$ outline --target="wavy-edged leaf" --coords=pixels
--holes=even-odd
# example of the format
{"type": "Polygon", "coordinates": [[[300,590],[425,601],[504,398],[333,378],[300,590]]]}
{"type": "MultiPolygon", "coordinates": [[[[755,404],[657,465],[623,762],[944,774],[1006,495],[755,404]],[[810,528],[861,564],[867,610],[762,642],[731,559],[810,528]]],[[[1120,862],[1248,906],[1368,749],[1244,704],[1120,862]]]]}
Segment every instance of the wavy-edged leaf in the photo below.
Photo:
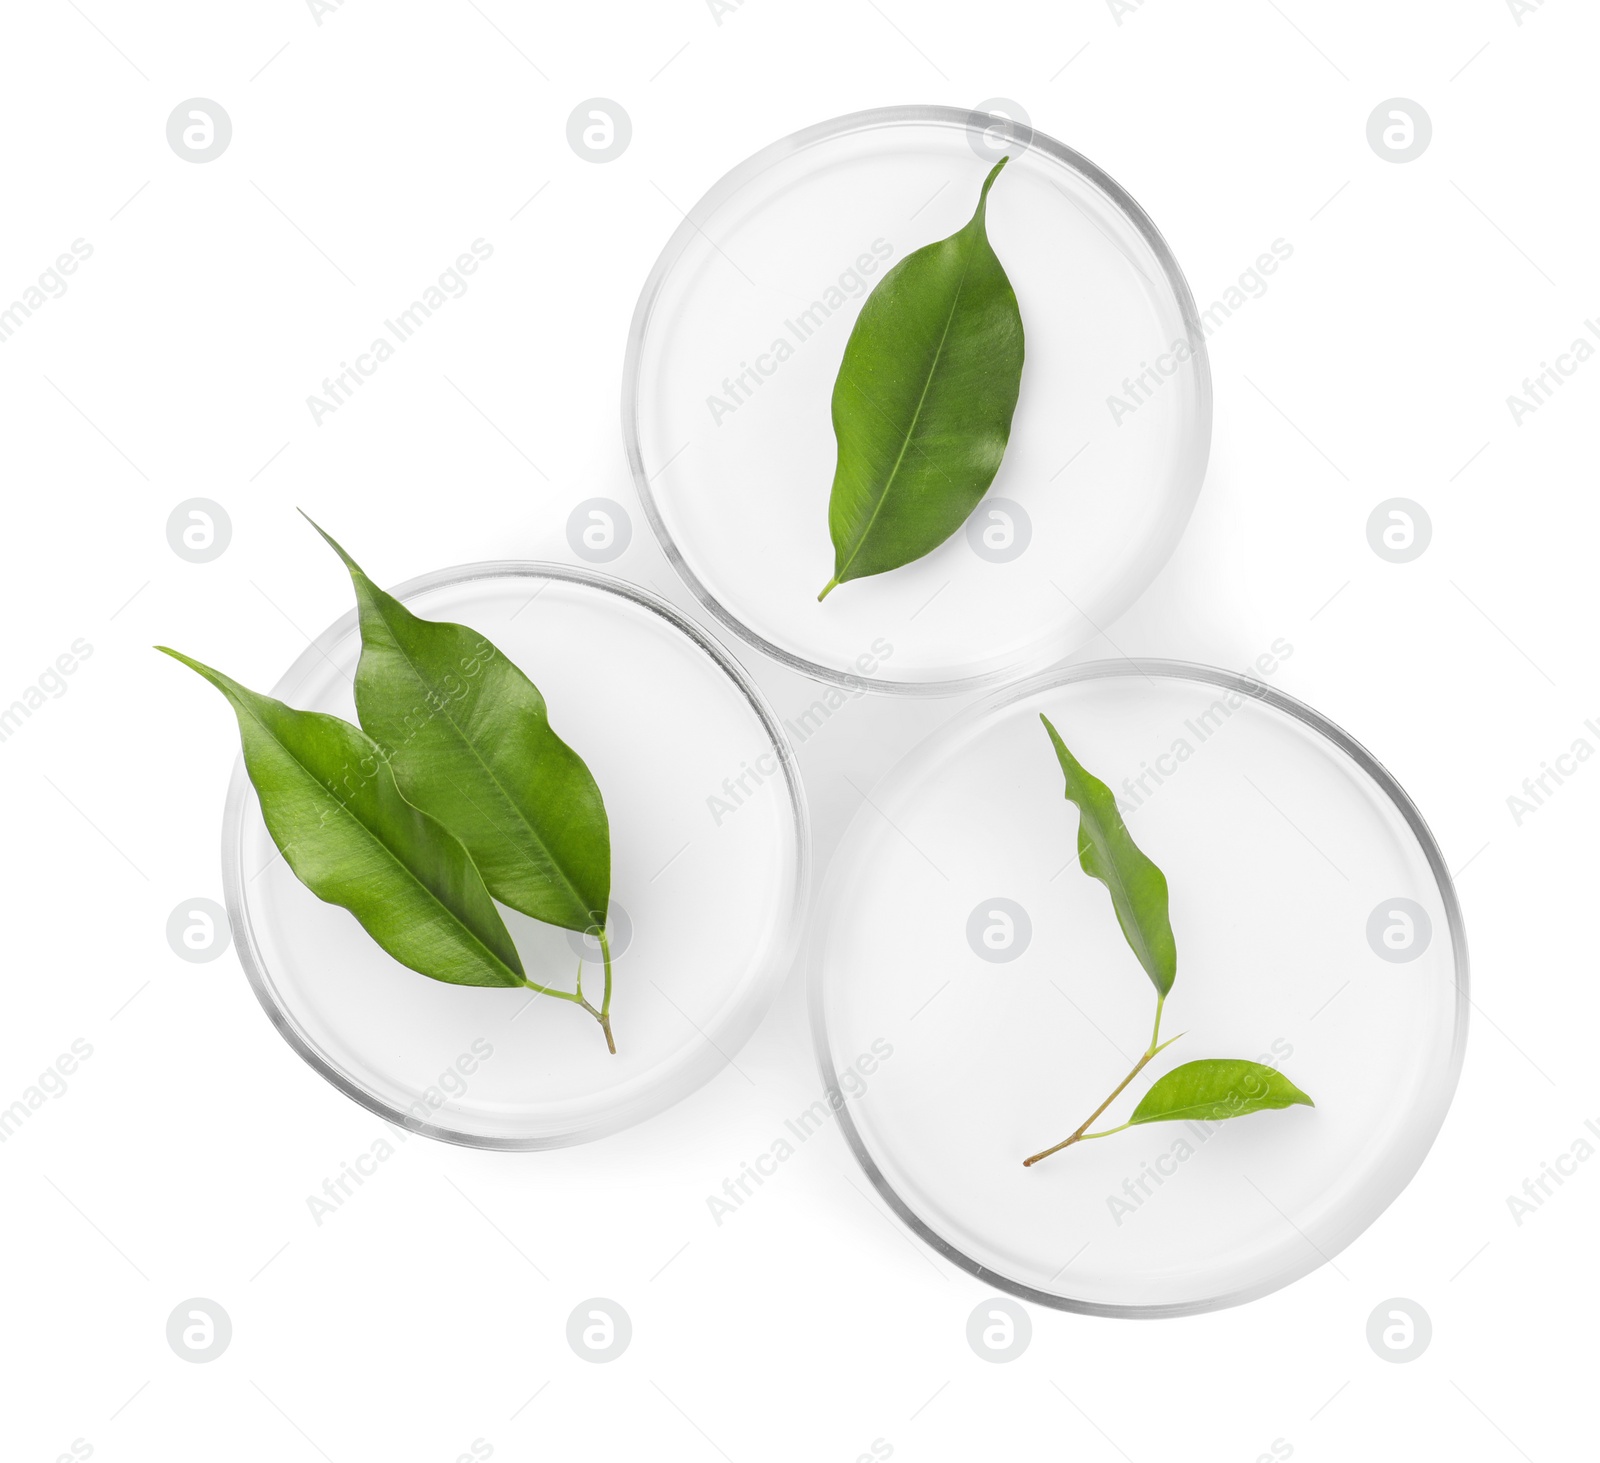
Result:
{"type": "Polygon", "coordinates": [[[1168,884],[1162,871],[1138,848],[1128,832],[1110,788],[1087,772],[1076,760],[1047,716],[1041,715],[1065,778],[1065,797],[1080,810],[1079,861],[1084,872],[1106,884],[1124,937],[1162,998],[1171,990],[1176,974],[1176,949],[1168,912],[1168,884]]]}
{"type": "Polygon", "coordinates": [[[1313,1100],[1274,1068],[1243,1059],[1202,1059],[1183,1064],[1158,1079],[1139,1102],[1129,1124],[1186,1120],[1213,1122],[1261,1111],[1280,1109],[1295,1105],[1315,1106],[1313,1100]]]}
{"type": "Polygon", "coordinates": [[[250,691],[222,673],[167,647],[156,647],[200,674],[226,697],[237,715],[247,773],[257,792],[267,829],[293,872],[318,898],[349,910],[382,948],[407,967],[437,980],[471,986],[514,987],[526,985],[522,963],[506,927],[466,849],[445,827],[404,798],[378,745],[358,728],[331,715],[296,710],[273,698],[250,691]]]}
{"type": "Polygon", "coordinates": [[[317,528],[350,571],[358,602],[363,647],[355,679],[355,699],[362,726],[387,752],[404,796],[446,825],[468,849],[492,895],[535,919],[578,931],[604,927],[610,892],[609,822],[599,790],[585,763],[551,728],[544,698],[530,679],[482,634],[464,625],[420,618],[374,583],[336,541],[317,528]]]}
{"type": "Polygon", "coordinates": [[[847,343],[832,396],[832,417],[839,450],[828,514],[835,555],[834,577],[819,596],[820,600],[838,584],[897,568],[930,552],[961,527],[988,489],[1005,453],[1019,392],[1024,356],[1024,333],[1016,295],[986,236],[986,200],[1005,158],[986,177],[972,220],[954,235],[915,251],[886,273],[864,303],[847,343]]]}

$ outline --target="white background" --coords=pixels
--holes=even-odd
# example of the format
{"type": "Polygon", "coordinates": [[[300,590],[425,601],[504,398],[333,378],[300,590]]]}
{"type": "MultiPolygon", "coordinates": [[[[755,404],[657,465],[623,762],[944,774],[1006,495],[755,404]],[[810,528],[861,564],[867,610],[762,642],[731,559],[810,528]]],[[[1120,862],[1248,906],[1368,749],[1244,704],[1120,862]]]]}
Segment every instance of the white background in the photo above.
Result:
{"type": "MultiPolygon", "coordinates": [[[[702,0],[562,7],[351,0],[318,22],[301,0],[235,6],[51,1],[8,16],[0,296],[9,301],[79,237],[94,254],[0,349],[7,521],[0,702],[10,703],[80,636],[94,653],[1,748],[7,902],[0,1105],[81,1037],[95,1053],[0,1149],[5,1280],[0,1423],[5,1458],[207,1459],[455,1460],[478,1439],[498,1457],[853,1460],[879,1442],[907,1460],[1036,1454],[1112,1460],[1382,1456],[1552,1460],[1586,1451],[1600,1163],[1585,1164],[1519,1227],[1506,1200],[1600,1116],[1593,1073],[1592,827],[1600,770],[1591,762],[1518,827],[1506,799],[1600,715],[1592,652],[1596,362],[1518,426],[1505,402],[1598,312],[1592,82],[1600,19],[1577,0],[1481,0],[1193,3],[960,5],[899,0],[749,0],[718,23],[702,0]],[[1435,1150],[1404,1196],[1335,1265],[1248,1307],[1176,1322],[1106,1322],[1034,1309],[1030,1350],[998,1367],[968,1349],[965,1321],[986,1290],[909,1239],[872,1195],[836,1133],[807,1146],[719,1229],[705,1201],[816,1095],[798,977],[737,1062],[695,1097],[644,1127],[586,1148],[510,1158],[411,1140],[321,1228],[305,1199],[383,1131],[280,1042],[233,959],[184,964],[163,935],[178,902],[221,895],[216,841],[235,732],[210,691],[147,648],[168,640],[267,687],[349,598],[292,508],[307,506],[386,581],[484,557],[567,557],[566,516],[596,495],[633,506],[636,537],[615,570],[684,600],[638,512],[618,441],[619,374],[635,292],[684,207],[744,155],[800,126],[857,108],[926,100],[966,106],[1000,95],[1107,169],[1152,213],[1204,304],[1280,236],[1295,256],[1211,341],[1217,396],[1213,465],[1189,534],[1155,587],[1092,653],[1163,654],[1241,667],[1281,636],[1296,647],[1275,682],[1341,722],[1395,772],[1429,818],[1459,879],[1474,956],[1475,1021],[1460,1093],[1435,1150]],[[349,405],[316,426],[304,398],[479,236],[494,258],[349,405]],[[585,1364],[565,1344],[566,1315],[587,1296],[614,1297],[633,1317],[632,1347],[610,1366],[585,1364]],[[1416,562],[1390,565],[1367,547],[1367,514],[1394,495],[1424,504],[1435,538],[1416,562]],[[223,503],[235,536],[220,559],[195,566],[167,547],[167,514],[191,496],[223,503]],[[226,1307],[235,1335],[218,1361],[187,1364],[165,1342],[166,1316],[194,1295],[226,1307]],[[605,166],[579,159],[565,141],[572,107],[602,95],[632,115],[632,146],[605,166]],[[1432,1315],[1432,1346],[1407,1366],[1381,1360],[1364,1336],[1372,1308],[1400,1295],[1432,1315]],[[1435,129],[1426,154],[1397,166],[1368,147],[1367,116],[1392,96],[1420,101],[1435,129]],[[199,95],[232,115],[232,146],[202,166],[168,148],[168,113],[199,95]]],[[[822,859],[873,778],[951,708],[870,699],[835,717],[802,752],[822,859]]],[[[813,699],[803,682],[751,664],[784,716],[813,699]]]]}

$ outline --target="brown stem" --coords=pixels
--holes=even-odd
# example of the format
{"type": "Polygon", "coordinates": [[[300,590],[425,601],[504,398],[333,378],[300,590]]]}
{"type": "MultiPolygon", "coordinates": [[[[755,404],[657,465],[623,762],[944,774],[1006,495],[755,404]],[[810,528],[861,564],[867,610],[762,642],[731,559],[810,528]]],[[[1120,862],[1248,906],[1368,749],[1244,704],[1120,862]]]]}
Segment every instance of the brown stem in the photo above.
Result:
{"type": "Polygon", "coordinates": [[[1112,1092],[1067,1139],[1024,1160],[1023,1166],[1028,1167],[1081,1140],[1091,1125],[1127,1087],[1157,1053],[1155,1048],[1146,1051],[1128,1074],[1112,1092]]]}
{"type": "Polygon", "coordinates": [[[606,1038],[608,1049],[611,1054],[616,1054],[616,1048],[610,1022],[609,1013],[595,1007],[579,994],[577,1003],[598,1022],[606,1038]]]}
{"type": "MultiPolygon", "coordinates": [[[[1153,1058],[1179,1037],[1175,1036],[1160,1045],[1152,1043],[1131,1070],[1111,1093],[1068,1138],[1024,1160],[1023,1166],[1028,1167],[1081,1140],[1086,1136],[1088,1128],[1096,1121],[1153,1058]]],[[[1159,1010],[1156,1023],[1159,1030],[1159,1010]]]]}

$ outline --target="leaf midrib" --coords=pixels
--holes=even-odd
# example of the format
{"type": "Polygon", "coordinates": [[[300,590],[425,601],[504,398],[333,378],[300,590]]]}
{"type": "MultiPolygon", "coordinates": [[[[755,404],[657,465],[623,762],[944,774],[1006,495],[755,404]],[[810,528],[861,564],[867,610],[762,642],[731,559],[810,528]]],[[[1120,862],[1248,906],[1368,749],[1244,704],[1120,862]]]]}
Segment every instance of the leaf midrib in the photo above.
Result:
{"type": "MultiPolygon", "coordinates": [[[[1135,900],[1109,847],[1110,839],[1106,840],[1108,847],[1102,848],[1085,831],[1079,852],[1080,867],[1085,846],[1096,853],[1104,867],[1103,871],[1093,875],[1106,885],[1115,903],[1119,895],[1129,909],[1138,943],[1142,950],[1141,965],[1145,954],[1153,961],[1156,954],[1151,948],[1135,912],[1135,900]]],[[[1084,817],[1084,810],[1080,805],[1080,823],[1084,817]]]]}
{"type": "MultiPolygon", "coordinates": [[[[1221,1099],[1212,1102],[1187,1104],[1180,1108],[1170,1109],[1141,1118],[1134,1116],[1129,1123],[1141,1125],[1148,1122],[1169,1120],[1184,1121],[1189,1119],[1191,1115],[1199,1115],[1213,1110],[1221,1104],[1221,1099]]],[[[1196,1117],[1201,1121],[1221,1121],[1258,1111],[1272,1110],[1293,1105],[1306,1105],[1290,1099],[1278,1104],[1264,1102],[1252,1107],[1244,1107],[1216,1118],[1196,1117]]]]}
{"type": "MultiPolygon", "coordinates": [[[[544,853],[552,870],[557,874],[575,904],[584,915],[591,918],[598,912],[602,926],[606,912],[589,910],[579,891],[546,842],[525,815],[520,805],[446,706],[442,712],[449,725],[511,809],[532,840],[544,853]]],[[[379,601],[377,608],[394,645],[420,686],[431,695],[438,696],[438,691],[423,674],[400,639],[384,605],[379,601]]],[[[537,871],[538,865],[517,845],[516,840],[508,837],[508,841],[524,862],[537,871]]]]}
{"type": "Polygon", "coordinates": [[[937,372],[950,328],[962,297],[973,254],[973,245],[969,238],[964,254],[962,269],[947,317],[912,418],[904,433],[901,448],[882,490],[858,536],[849,556],[839,568],[836,577],[841,581],[862,550],[890,494],[910,446],[933,379],[937,372]]]}
{"type": "Polygon", "coordinates": [[[493,965],[516,974],[496,952],[486,945],[476,932],[420,878],[370,826],[354,812],[346,802],[331,793],[291,747],[261,717],[254,707],[246,702],[246,709],[254,722],[285,754],[296,769],[321,793],[328,796],[340,813],[344,814],[390,861],[401,873],[454,922],[493,965]]]}
{"type": "MultiPolygon", "coordinates": [[[[1069,798],[1078,809],[1080,816],[1079,862],[1081,868],[1085,849],[1094,852],[1103,868],[1100,872],[1085,871],[1105,884],[1113,899],[1114,908],[1118,897],[1128,906],[1135,932],[1133,936],[1126,936],[1131,944],[1137,941],[1135,955],[1154,983],[1155,976],[1145,961],[1147,957],[1156,963],[1156,953],[1151,947],[1135,911],[1135,900],[1109,847],[1110,839],[1106,839],[1106,847],[1102,847],[1086,830],[1089,811],[1078,798],[1069,798]]],[[[1058,753],[1065,751],[1072,756],[1052,724],[1045,722],[1058,753]]],[[[1073,758],[1082,782],[1091,775],[1073,758]]],[[[1092,801],[1092,789],[1084,788],[1084,801],[1092,801]]],[[[1093,814],[1097,823],[1102,821],[1097,809],[1093,814]]],[[[1142,853],[1135,844],[1133,852],[1142,857],[1142,853]]]]}

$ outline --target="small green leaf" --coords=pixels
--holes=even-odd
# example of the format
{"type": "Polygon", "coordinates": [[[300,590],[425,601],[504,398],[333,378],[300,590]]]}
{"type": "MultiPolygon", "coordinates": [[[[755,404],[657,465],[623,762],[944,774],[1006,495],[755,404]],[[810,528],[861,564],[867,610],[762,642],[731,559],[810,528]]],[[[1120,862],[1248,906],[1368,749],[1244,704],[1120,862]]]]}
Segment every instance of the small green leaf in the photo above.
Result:
{"type": "Polygon", "coordinates": [[[1208,1059],[1189,1062],[1174,1069],[1156,1081],[1137,1105],[1129,1124],[1182,1120],[1213,1122],[1265,1110],[1280,1109],[1299,1104],[1315,1107],[1313,1100],[1272,1067],[1241,1059],[1208,1059]]]}
{"type": "Polygon", "coordinates": [[[1176,980],[1176,949],[1168,911],[1168,884],[1161,870],[1137,847],[1127,830],[1110,788],[1087,772],[1071,754],[1048,717],[1041,715],[1065,777],[1065,797],[1079,808],[1079,861],[1084,872],[1107,885],[1122,933],[1163,1000],[1176,980]]]}
{"type": "Polygon", "coordinates": [[[1024,357],[1024,333],[1016,295],[986,236],[986,200],[1005,158],[986,177],[973,218],[954,235],[913,252],[888,272],[867,298],[847,342],[831,401],[838,456],[828,518],[836,557],[834,575],[818,599],[840,583],[898,568],[930,552],[959,529],[985,494],[1002,462],[1017,402],[1024,357]]]}
{"type": "Polygon", "coordinates": [[[359,607],[363,647],[354,684],[361,726],[388,751],[399,786],[409,800],[438,819],[464,843],[496,899],[534,918],[572,930],[604,929],[610,894],[610,829],[601,794],[585,763],[551,728],[544,699],[530,679],[482,634],[464,625],[421,619],[371,581],[339,544],[318,528],[351,572],[359,607]]]}
{"type": "Polygon", "coordinates": [[[259,796],[265,825],[291,870],[318,898],[348,909],[379,945],[402,964],[439,981],[485,987],[518,987],[527,984],[519,954],[467,850],[440,823],[404,799],[380,748],[358,728],[330,715],[295,710],[273,698],[250,691],[219,672],[167,647],[156,647],[200,674],[227,697],[238,718],[247,773],[259,796]]]}

